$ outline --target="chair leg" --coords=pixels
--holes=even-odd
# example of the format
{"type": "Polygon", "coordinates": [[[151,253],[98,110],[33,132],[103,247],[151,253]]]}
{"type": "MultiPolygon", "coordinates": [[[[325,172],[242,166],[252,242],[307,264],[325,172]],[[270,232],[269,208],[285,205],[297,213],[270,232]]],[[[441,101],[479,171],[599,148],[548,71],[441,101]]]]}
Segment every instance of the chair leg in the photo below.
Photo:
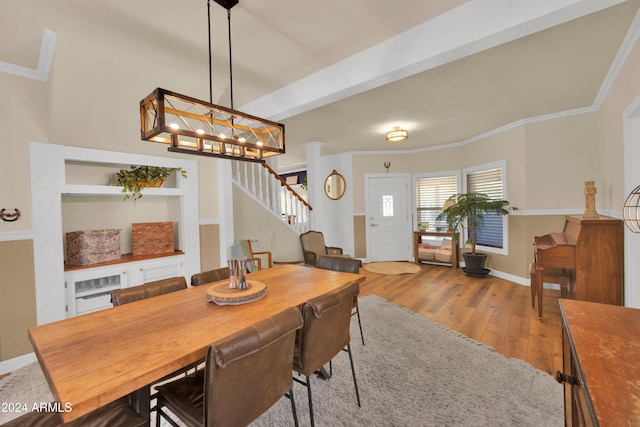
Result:
{"type": "Polygon", "coordinates": [[[292,408],[292,412],[294,420],[294,423],[295,427],[299,427],[298,419],[297,414],[294,396],[293,387],[291,387],[285,395],[286,397],[290,399],[292,408]]]}
{"type": "Polygon", "coordinates": [[[310,418],[311,426],[313,427],[315,426],[314,419],[313,409],[312,396],[310,376],[306,376],[306,385],[308,393],[308,399],[310,418]]]}
{"type": "Polygon", "coordinates": [[[313,408],[312,397],[310,376],[306,375],[305,374],[306,382],[294,377],[293,378],[294,381],[304,385],[306,386],[308,394],[308,399],[310,418],[311,426],[314,427],[314,421],[313,408]]]}
{"type": "Polygon", "coordinates": [[[542,319],[542,315],[543,295],[543,289],[544,285],[543,278],[543,272],[541,271],[536,271],[536,279],[537,284],[536,288],[538,297],[538,311],[539,319],[542,319]]]}
{"type": "Polygon", "coordinates": [[[535,308],[536,293],[537,287],[537,281],[535,272],[536,267],[535,264],[531,264],[530,267],[530,280],[531,300],[532,308],[535,308]]]}
{"type": "Polygon", "coordinates": [[[354,365],[351,349],[350,344],[349,342],[347,345],[347,351],[349,356],[351,367],[353,378],[356,394],[358,406],[361,407],[361,403],[359,393],[354,365]]]}
{"type": "Polygon", "coordinates": [[[161,423],[161,418],[163,418],[173,427],[180,427],[179,425],[172,420],[169,416],[165,414],[162,410],[163,405],[160,399],[157,400],[156,409],[156,427],[160,427],[161,423]]]}
{"type": "Polygon", "coordinates": [[[360,315],[359,310],[359,309],[356,305],[356,312],[359,326],[361,338],[363,346],[365,345],[365,342],[363,332],[360,315]]]}

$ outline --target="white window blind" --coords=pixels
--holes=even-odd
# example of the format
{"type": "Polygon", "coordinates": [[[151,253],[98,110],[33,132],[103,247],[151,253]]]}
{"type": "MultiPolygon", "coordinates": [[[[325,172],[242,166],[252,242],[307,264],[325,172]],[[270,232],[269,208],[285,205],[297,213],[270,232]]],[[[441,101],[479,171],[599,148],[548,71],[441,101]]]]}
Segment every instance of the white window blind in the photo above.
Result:
{"type": "MultiPolygon", "coordinates": [[[[485,194],[492,199],[499,200],[503,200],[503,171],[501,167],[467,174],[467,193],[480,193],[485,194]]],[[[503,215],[497,214],[485,214],[483,222],[477,233],[477,244],[490,247],[503,248],[503,215]]]]}
{"type": "Polygon", "coordinates": [[[450,176],[430,177],[416,179],[416,201],[417,215],[416,213],[417,222],[429,222],[429,229],[435,231],[438,226],[443,230],[447,229],[446,221],[436,222],[436,217],[441,213],[443,205],[448,198],[457,193],[457,178],[455,174],[450,176]]]}

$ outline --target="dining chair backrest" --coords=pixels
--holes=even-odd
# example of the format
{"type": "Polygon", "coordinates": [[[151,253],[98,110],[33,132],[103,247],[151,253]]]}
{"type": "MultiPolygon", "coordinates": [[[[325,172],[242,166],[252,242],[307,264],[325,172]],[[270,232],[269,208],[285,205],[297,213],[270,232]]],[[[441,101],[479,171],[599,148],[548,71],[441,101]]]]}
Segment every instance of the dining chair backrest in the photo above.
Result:
{"type": "Polygon", "coordinates": [[[359,292],[359,285],[356,281],[347,283],[339,288],[334,292],[316,297],[304,303],[302,310],[304,325],[299,334],[296,356],[294,360],[294,369],[305,375],[311,375],[329,361],[350,343],[350,322],[353,302],[359,292]]]}
{"type": "Polygon", "coordinates": [[[146,291],[144,285],[138,285],[132,287],[120,289],[115,290],[111,292],[111,301],[113,306],[117,306],[129,303],[136,301],[146,299],[146,291]]]}
{"type": "Polygon", "coordinates": [[[205,425],[228,426],[247,425],[257,418],[282,397],[292,387],[291,362],[293,355],[296,330],[300,329],[303,324],[301,314],[298,308],[292,307],[211,345],[208,350],[205,370],[205,425]]]}
{"type": "Polygon", "coordinates": [[[324,256],[317,256],[316,268],[344,272],[353,273],[358,274],[362,264],[361,260],[353,258],[349,258],[332,256],[324,256]]]}
{"type": "Polygon", "coordinates": [[[191,286],[201,286],[199,285],[210,283],[229,278],[229,269],[226,267],[222,267],[217,269],[205,271],[206,272],[197,273],[191,276],[191,286]]]}
{"type": "Polygon", "coordinates": [[[184,276],[180,276],[178,277],[170,278],[146,283],[144,284],[147,298],[173,292],[187,288],[186,280],[184,276]]]}
{"type": "Polygon", "coordinates": [[[171,278],[150,282],[144,284],[122,289],[118,289],[111,292],[111,301],[113,306],[117,306],[152,297],[188,288],[187,287],[186,279],[182,276],[171,278]]]}

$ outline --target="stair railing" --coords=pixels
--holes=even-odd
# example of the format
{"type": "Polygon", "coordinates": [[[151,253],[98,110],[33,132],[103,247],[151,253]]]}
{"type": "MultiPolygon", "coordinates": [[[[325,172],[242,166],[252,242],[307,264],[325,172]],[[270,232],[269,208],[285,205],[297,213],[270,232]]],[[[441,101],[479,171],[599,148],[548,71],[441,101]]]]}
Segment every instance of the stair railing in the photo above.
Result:
{"type": "Polygon", "coordinates": [[[260,204],[293,229],[299,234],[309,230],[309,218],[312,207],[266,163],[234,161],[232,167],[233,181],[260,204]]]}

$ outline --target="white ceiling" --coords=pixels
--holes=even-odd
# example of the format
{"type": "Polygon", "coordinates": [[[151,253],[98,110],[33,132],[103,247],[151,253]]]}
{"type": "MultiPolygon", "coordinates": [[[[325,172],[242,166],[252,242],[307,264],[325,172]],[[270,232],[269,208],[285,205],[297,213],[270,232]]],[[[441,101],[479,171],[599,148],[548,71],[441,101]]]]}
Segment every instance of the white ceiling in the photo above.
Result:
{"type": "MultiPolygon", "coordinates": [[[[347,151],[412,149],[456,143],[520,120],[592,105],[640,4],[640,0],[439,0],[326,0],[321,2],[294,0],[242,0],[231,10],[234,101],[234,108],[283,122],[286,126],[286,154],[279,159],[279,166],[293,168],[305,161],[303,142],[321,141],[323,155],[347,151]],[[396,124],[409,128],[410,139],[400,144],[387,144],[383,133],[396,124]]],[[[200,65],[208,76],[207,11],[206,0],[55,0],[0,0],[0,61],[35,68],[38,62],[43,28],[55,29],[68,25],[95,31],[99,29],[161,45],[174,59],[200,65]]],[[[229,106],[226,10],[212,1],[214,102],[229,106]]],[[[208,100],[208,86],[199,94],[186,94],[208,100]]]]}

